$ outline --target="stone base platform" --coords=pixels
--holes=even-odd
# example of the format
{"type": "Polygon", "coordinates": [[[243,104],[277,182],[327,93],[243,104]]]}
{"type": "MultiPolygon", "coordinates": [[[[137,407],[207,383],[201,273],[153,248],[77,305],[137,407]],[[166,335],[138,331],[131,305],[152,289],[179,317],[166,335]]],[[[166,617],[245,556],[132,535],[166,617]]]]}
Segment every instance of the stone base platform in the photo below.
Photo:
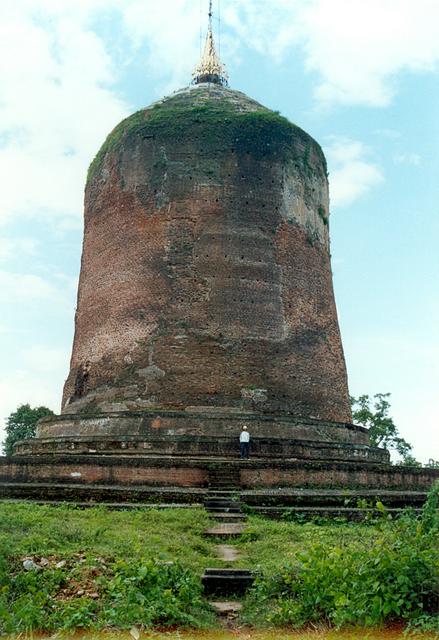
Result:
{"type": "Polygon", "coordinates": [[[19,442],[15,448],[15,456],[38,455],[106,455],[236,458],[239,446],[238,437],[243,425],[247,425],[251,435],[251,455],[256,458],[271,459],[363,461],[369,463],[387,463],[390,457],[386,450],[369,446],[368,430],[356,425],[309,419],[294,418],[288,415],[268,415],[249,412],[240,412],[227,408],[192,407],[184,411],[151,410],[147,411],[53,416],[39,422],[36,439],[19,442]]]}
{"type": "Polygon", "coordinates": [[[203,504],[215,492],[239,496],[242,502],[254,511],[276,516],[287,510],[303,514],[312,513],[338,515],[354,508],[359,499],[374,504],[378,499],[394,510],[409,505],[419,509],[439,474],[439,470],[411,469],[389,465],[388,451],[370,446],[368,430],[355,425],[297,418],[287,415],[271,415],[239,412],[225,408],[192,407],[184,411],[147,411],[53,416],[39,422],[36,439],[18,442],[13,458],[0,458],[0,499],[28,499],[46,502],[70,501],[77,504],[144,505],[172,505],[203,504]],[[244,423],[251,433],[251,460],[240,460],[238,437],[244,423]]]}
{"type": "MultiPolygon", "coordinates": [[[[158,436],[76,436],[49,438],[41,438],[22,441],[16,445],[15,457],[30,455],[36,456],[45,455],[101,455],[105,456],[124,455],[143,457],[147,456],[174,457],[201,457],[233,459],[237,457],[239,449],[238,438],[217,437],[156,435],[158,436]]],[[[327,442],[323,441],[274,438],[251,438],[251,458],[264,459],[319,460],[362,461],[366,463],[386,463],[389,458],[388,451],[366,445],[346,442],[327,442]]]]}
{"type": "Polygon", "coordinates": [[[360,500],[374,503],[379,500],[392,509],[400,509],[406,506],[420,507],[425,500],[427,493],[439,476],[439,470],[408,468],[373,463],[330,461],[298,461],[281,459],[240,461],[240,460],[159,456],[42,455],[28,457],[0,458],[0,499],[30,499],[40,501],[71,501],[77,503],[96,503],[141,505],[150,504],[203,504],[212,489],[212,483],[217,484],[218,472],[228,479],[229,487],[224,493],[239,493],[241,502],[257,512],[277,515],[286,509],[301,512],[313,511],[324,514],[348,511],[360,500]]]}

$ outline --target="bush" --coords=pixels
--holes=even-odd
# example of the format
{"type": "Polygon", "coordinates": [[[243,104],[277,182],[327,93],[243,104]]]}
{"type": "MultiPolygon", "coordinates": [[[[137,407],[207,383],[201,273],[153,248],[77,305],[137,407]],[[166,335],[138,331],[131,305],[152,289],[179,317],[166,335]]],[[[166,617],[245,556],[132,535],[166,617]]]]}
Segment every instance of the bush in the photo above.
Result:
{"type": "Polygon", "coordinates": [[[211,546],[201,535],[207,524],[207,515],[200,509],[113,511],[100,507],[79,510],[70,505],[48,506],[22,503],[0,504],[0,634],[82,629],[98,629],[109,627],[189,625],[195,627],[205,626],[215,620],[210,608],[202,597],[201,568],[212,563],[211,546]],[[37,567],[26,572],[23,563],[28,557],[37,567]]]}
{"type": "Polygon", "coordinates": [[[437,511],[439,490],[439,484],[432,491],[420,518],[407,511],[397,522],[382,521],[372,547],[359,540],[346,544],[335,542],[331,546],[318,542],[296,554],[294,561],[287,562],[277,575],[260,579],[251,594],[247,606],[247,617],[256,621],[281,625],[290,624],[297,627],[316,622],[325,622],[339,627],[349,625],[375,626],[397,620],[410,621],[413,626],[420,622],[425,629],[428,622],[434,622],[438,604],[437,592],[439,581],[439,520],[437,511]],[[257,612],[266,611],[262,616],[257,612]]]}
{"type": "Polygon", "coordinates": [[[206,608],[202,598],[201,580],[190,571],[176,564],[157,564],[150,561],[145,563],[131,564],[122,561],[115,568],[115,574],[111,579],[102,585],[105,591],[105,602],[100,618],[104,626],[116,626],[120,628],[129,628],[135,623],[149,628],[154,625],[170,626],[175,624],[182,625],[199,626],[199,617],[206,608]]]}
{"type": "Polygon", "coordinates": [[[128,562],[122,561],[108,567],[93,583],[97,592],[77,588],[82,585],[87,586],[87,568],[79,570],[73,566],[70,570],[52,569],[26,571],[19,565],[11,572],[3,571],[0,581],[0,633],[26,633],[37,631],[71,630],[81,628],[101,629],[106,627],[129,628],[136,624],[142,627],[181,625],[199,627],[211,620],[209,608],[202,597],[202,588],[199,576],[177,564],[162,564],[151,561],[139,562],[128,562]]]}

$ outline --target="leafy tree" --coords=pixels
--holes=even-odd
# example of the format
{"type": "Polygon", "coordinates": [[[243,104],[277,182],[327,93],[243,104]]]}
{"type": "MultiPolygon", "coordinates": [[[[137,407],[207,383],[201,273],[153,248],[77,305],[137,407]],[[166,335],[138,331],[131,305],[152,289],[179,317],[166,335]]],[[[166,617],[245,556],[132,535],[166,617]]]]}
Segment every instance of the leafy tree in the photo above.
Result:
{"type": "Polygon", "coordinates": [[[389,414],[390,404],[388,400],[390,393],[378,393],[373,396],[373,398],[368,395],[362,395],[357,398],[351,397],[352,413],[354,422],[369,428],[370,440],[372,446],[382,447],[396,451],[402,458],[406,464],[416,464],[415,459],[410,454],[413,446],[400,436],[399,432],[392,418],[389,414]]]}
{"type": "Polygon", "coordinates": [[[403,466],[416,467],[420,468],[423,466],[422,463],[417,460],[414,456],[410,454],[407,454],[403,456],[402,460],[398,461],[396,465],[403,466]]]}
{"type": "Polygon", "coordinates": [[[12,455],[14,445],[17,441],[35,437],[36,433],[36,425],[39,419],[46,416],[54,415],[52,411],[48,408],[43,406],[31,408],[29,404],[24,404],[19,406],[16,410],[9,415],[6,422],[6,438],[3,447],[4,453],[8,456],[12,455]]]}

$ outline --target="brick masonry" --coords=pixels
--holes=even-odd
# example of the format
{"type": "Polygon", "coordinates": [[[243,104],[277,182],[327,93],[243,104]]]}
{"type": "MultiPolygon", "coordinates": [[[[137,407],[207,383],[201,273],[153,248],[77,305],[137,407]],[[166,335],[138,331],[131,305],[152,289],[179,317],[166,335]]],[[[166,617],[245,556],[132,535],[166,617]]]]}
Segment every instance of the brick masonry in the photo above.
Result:
{"type": "Polygon", "coordinates": [[[318,144],[307,134],[238,92],[199,84],[131,117],[111,135],[88,181],[85,197],[85,230],[71,369],[64,389],[63,412],[74,413],[94,408],[104,411],[127,411],[151,408],[226,407],[344,422],[351,420],[345,366],[337,319],[330,266],[328,226],[329,206],[325,159],[318,144]],[[160,115],[165,126],[154,125],[160,115]]]}
{"type": "Polygon", "coordinates": [[[262,489],[276,491],[283,488],[300,490],[308,488],[324,490],[341,489],[347,491],[354,488],[373,489],[380,491],[396,491],[402,503],[401,495],[419,491],[427,492],[439,477],[439,470],[412,469],[382,464],[365,464],[360,462],[285,460],[252,460],[243,462],[222,459],[212,460],[197,458],[177,458],[160,456],[140,457],[133,456],[67,455],[43,455],[39,456],[22,456],[12,459],[0,458],[0,493],[7,489],[7,485],[14,484],[41,486],[39,498],[43,499],[48,484],[76,486],[92,494],[94,486],[123,487],[127,498],[143,487],[147,493],[147,487],[190,488],[207,488],[212,470],[221,469],[223,473],[238,472],[239,488],[243,490],[262,489]]]}
{"type": "Polygon", "coordinates": [[[40,421],[36,440],[19,442],[13,459],[0,458],[0,496],[99,501],[199,501],[215,474],[226,473],[249,504],[284,505],[311,499],[326,506],[334,490],[339,504],[356,489],[358,496],[385,494],[393,504],[420,504],[439,475],[439,471],[391,467],[387,451],[369,446],[368,430],[351,424],[347,379],[332,286],[328,226],[329,206],[326,162],[319,145],[302,130],[238,92],[223,88],[197,85],[131,116],[112,132],[91,167],[85,194],[85,229],[71,368],[64,389],[62,414],[40,421]],[[237,436],[245,423],[252,434],[252,460],[237,461],[237,436]]]}

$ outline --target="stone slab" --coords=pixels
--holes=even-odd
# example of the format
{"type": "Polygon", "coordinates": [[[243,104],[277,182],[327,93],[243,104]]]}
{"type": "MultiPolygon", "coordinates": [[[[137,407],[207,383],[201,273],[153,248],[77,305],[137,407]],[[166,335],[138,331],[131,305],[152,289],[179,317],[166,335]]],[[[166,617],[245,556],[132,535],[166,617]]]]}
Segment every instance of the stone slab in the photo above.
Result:
{"type": "Polygon", "coordinates": [[[209,603],[214,609],[218,615],[223,616],[233,615],[239,613],[242,609],[243,606],[241,602],[237,601],[210,601],[209,603]]]}
{"type": "Polygon", "coordinates": [[[233,545],[222,544],[216,546],[216,553],[218,557],[222,560],[226,562],[234,562],[238,560],[241,556],[239,550],[233,545]]]}
{"type": "Polygon", "coordinates": [[[221,512],[219,513],[210,513],[209,516],[212,519],[220,521],[236,521],[245,520],[246,518],[245,514],[239,513],[231,513],[221,512]]]}
{"type": "Polygon", "coordinates": [[[202,582],[204,589],[206,595],[219,595],[223,596],[242,595],[251,587],[254,581],[254,575],[250,570],[240,569],[207,568],[202,578],[202,582]]]}
{"type": "Polygon", "coordinates": [[[205,535],[212,536],[238,536],[242,534],[245,530],[245,525],[237,523],[222,523],[215,526],[207,528],[205,531],[205,535]]]}

